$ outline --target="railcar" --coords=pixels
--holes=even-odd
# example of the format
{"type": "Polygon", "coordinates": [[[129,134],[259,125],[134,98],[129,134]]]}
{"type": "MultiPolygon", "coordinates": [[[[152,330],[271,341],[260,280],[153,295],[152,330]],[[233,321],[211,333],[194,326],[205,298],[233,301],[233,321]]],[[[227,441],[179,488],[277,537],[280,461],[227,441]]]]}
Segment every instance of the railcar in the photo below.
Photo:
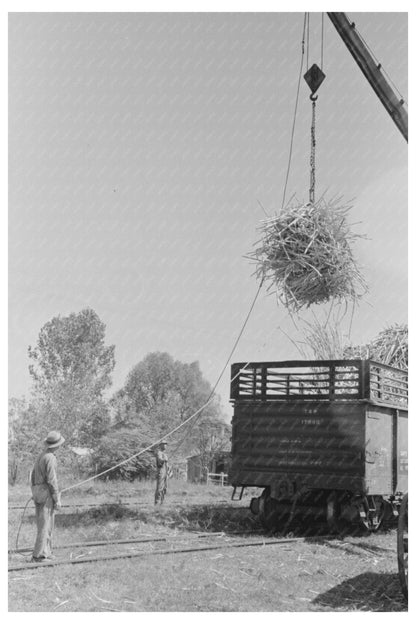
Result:
{"type": "Polygon", "coordinates": [[[407,491],[403,497],[398,521],[397,536],[397,554],[399,578],[402,591],[406,599],[408,598],[408,495],[407,491]]]}
{"type": "Polygon", "coordinates": [[[234,488],[232,498],[241,498],[246,487],[262,488],[261,495],[250,500],[250,510],[259,516],[266,529],[283,529],[297,516],[326,520],[330,528],[337,531],[346,525],[361,524],[371,531],[377,530],[388,517],[398,516],[400,505],[407,488],[408,467],[407,442],[408,382],[407,372],[372,360],[322,360],[294,361],[234,363],[231,368],[231,401],[233,405],[231,465],[228,480],[234,488]]]}

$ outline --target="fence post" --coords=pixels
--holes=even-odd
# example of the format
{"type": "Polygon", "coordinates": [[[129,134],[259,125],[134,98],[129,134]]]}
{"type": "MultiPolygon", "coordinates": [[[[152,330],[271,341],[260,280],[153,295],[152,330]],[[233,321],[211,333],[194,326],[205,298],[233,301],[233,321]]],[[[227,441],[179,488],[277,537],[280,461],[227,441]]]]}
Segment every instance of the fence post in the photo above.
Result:
{"type": "Polygon", "coordinates": [[[378,395],[381,401],[383,398],[383,393],[385,381],[384,376],[385,378],[385,371],[381,367],[379,368],[378,369],[378,382],[379,388],[378,395]]]}

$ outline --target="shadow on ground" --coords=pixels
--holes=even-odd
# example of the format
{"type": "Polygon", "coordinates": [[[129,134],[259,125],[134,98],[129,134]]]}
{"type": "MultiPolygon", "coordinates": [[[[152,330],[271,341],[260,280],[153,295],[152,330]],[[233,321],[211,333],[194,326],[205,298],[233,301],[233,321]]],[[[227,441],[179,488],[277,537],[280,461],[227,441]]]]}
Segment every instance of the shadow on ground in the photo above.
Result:
{"type": "Polygon", "coordinates": [[[325,607],[329,610],[362,611],[380,612],[407,611],[407,603],[402,594],[398,576],[397,574],[381,573],[364,573],[347,580],[316,597],[311,604],[320,608],[325,607]]]}
{"type": "MultiPolygon", "coordinates": [[[[269,537],[298,537],[316,539],[320,537],[326,537],[328,547],[337,548],[343,547],[335,542],[344,537],[362,537],[369,534],[366,530],[355,526],[342,535],[332,535],[328,540],[328,529],[325,523],[316,523],[308,521],[287,526],[284,530],[278,527],[272,531],[265,531],[257,517],[253,516],[247,507],[219,504],[175,504],[168,502],[164,505],[155,507],[152,503],[139,505],[140,507],[124,505],[115,501],[114,503],[100,504],[91,508],[79,508],[75,510],[68,511],[64,509],[55,516],[55,523],[57,527],[74,527],[118,521],[130,521],[146,524],[156,525],[160,527],[166,526],[170,529],[209,532],[254,532],[263,534],[269,537]]],[[[359,544],[359,548],[374,552],[383,551],[384,549],[364,542],[359,544]]],[[[35,524],[35,516],[31,514],[26,516],[25,520],[31,524],[35,524]]]]}
{"type": "MultiPolygon", "coordinates": [[[[66,511],[56,514],[55,521],[56,527],[72,527],[102,524],[115,521],[131,521],[160,526],[165,526],[170,529],[211,532],[252,531],[255,524],[248,508],[208,505],[168,505],[155,507],[151,505],[139,509],[116,503],[98,506],[94,508],[68,512],[66,511]]],[[[29,515],[26,519],[30,524],[35,524],[35,515],[29,515]]]]}

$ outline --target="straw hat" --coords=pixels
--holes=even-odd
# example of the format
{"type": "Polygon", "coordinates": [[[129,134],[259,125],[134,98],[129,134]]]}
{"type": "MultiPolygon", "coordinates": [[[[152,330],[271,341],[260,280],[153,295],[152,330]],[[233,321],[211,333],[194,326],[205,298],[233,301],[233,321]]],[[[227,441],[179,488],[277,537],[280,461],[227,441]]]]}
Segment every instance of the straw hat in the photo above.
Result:
{"type": "Polygon", "coordinates": [[[56,448],[62,445],[65,441],[64,437],[58,432],[56,431],[53,431],[49,432],[47,437],[44,441],[47,446],[49,449],[56,448]]]}

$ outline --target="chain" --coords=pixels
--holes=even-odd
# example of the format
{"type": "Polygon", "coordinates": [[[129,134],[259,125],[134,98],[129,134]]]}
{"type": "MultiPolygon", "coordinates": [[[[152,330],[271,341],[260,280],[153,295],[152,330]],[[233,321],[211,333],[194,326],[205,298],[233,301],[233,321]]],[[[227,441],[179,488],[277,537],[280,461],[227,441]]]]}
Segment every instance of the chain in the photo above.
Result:
{"type": "Polygon", "coordinates": [[[310,167],[311,167],[310,174],[310,178],[309,201],[313,204],[315,200],[315,152],[316,148],[315,125],[315,115],[316,101],[312,98],[312,113],[311,136],[311,144],[310,167]]]}

